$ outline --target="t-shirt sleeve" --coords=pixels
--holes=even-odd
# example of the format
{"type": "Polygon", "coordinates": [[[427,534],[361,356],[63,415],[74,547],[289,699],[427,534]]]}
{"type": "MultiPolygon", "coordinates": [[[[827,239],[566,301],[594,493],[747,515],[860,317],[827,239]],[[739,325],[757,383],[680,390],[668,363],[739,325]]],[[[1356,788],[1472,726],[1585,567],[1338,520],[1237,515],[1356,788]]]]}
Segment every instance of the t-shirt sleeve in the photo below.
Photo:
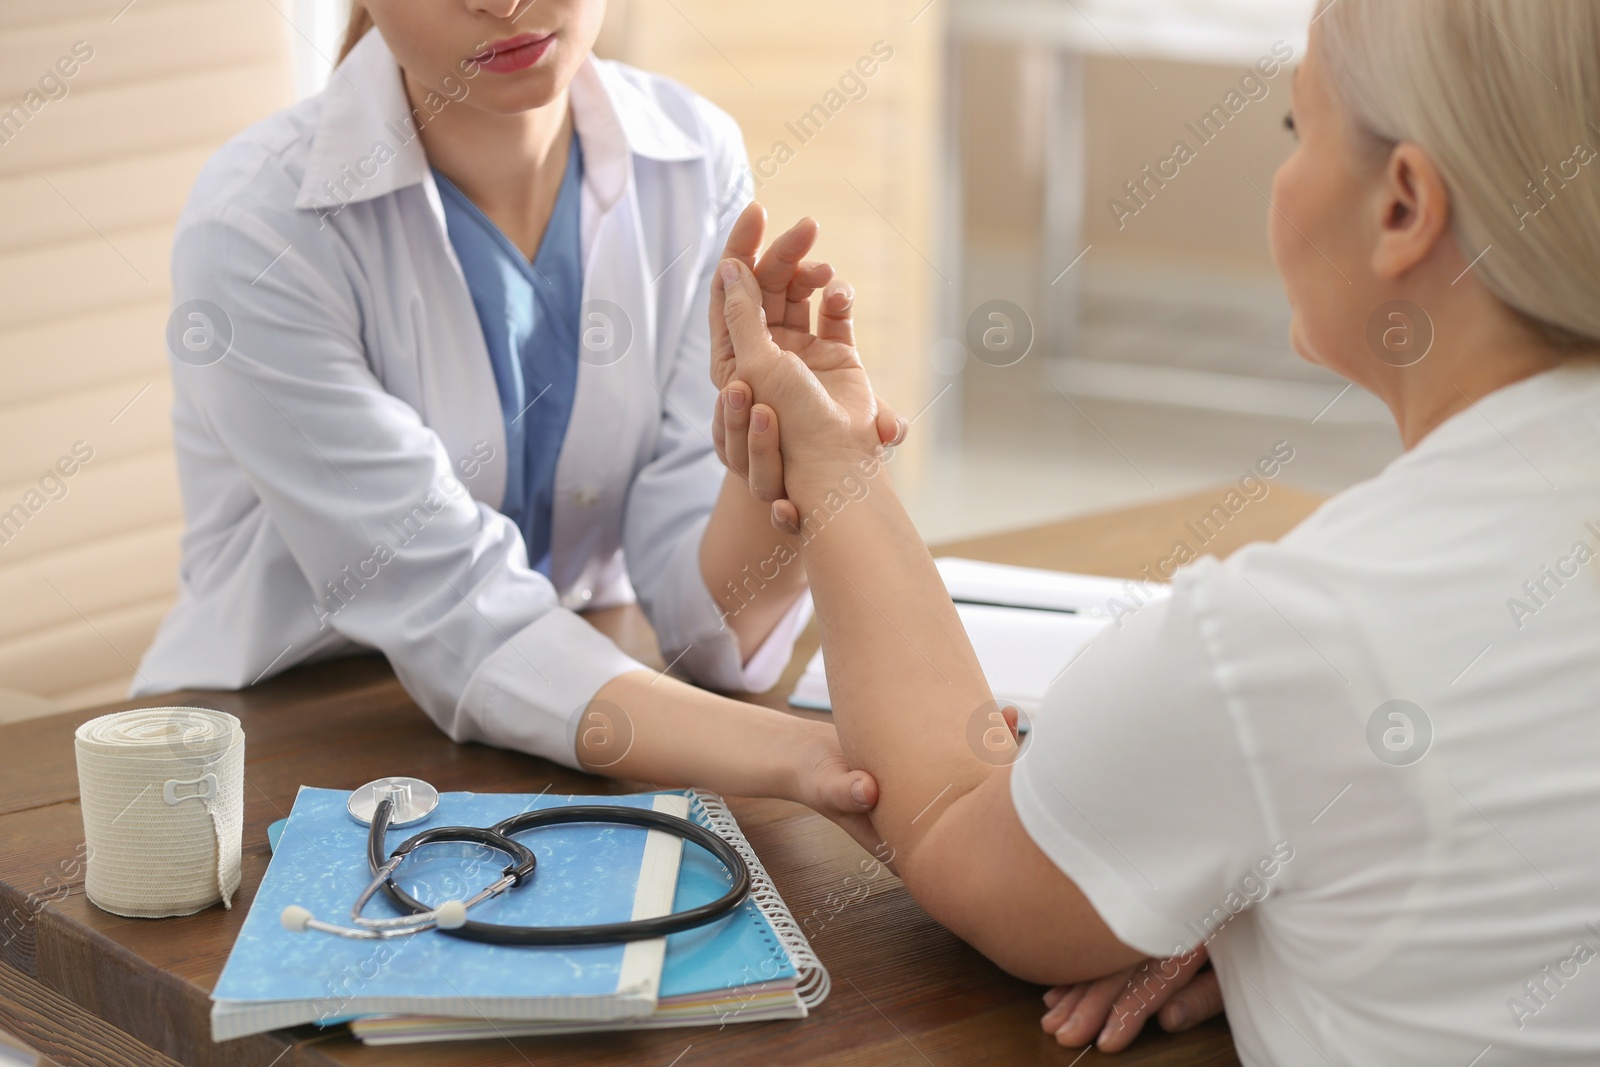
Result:
{"type": "Polygon", "coordinates": [[[1170,597],[1142,608],[1099,637],[1052,687],[1012,776],[1013,803],[1029,836],[1081,890],[1120,940],[1155,957],[1176,956],[1209,939],[1227,920],[1257,899],[1278,863],[1243,740],[1208,649],[1205,585],[1219,568],[1208,559],[1182,572],[1170,597]]]}

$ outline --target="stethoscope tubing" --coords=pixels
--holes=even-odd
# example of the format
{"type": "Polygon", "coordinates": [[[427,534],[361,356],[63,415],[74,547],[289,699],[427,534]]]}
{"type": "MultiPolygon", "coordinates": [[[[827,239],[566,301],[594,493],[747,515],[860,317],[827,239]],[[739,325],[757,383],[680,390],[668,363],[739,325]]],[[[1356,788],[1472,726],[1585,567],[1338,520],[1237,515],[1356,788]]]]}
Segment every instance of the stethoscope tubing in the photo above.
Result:
{"type": "Polygon", "coordinates": [[[470,918],[457,928],[437,928],[441,934],[478,942],[528,946],[551,946],[620,943],[657,938],[707,925],[733,912],[747,899],[751,884],[748,866],[735,848],[714,832],[688,820],[653,810],[613,805],[558,806],[520,813],[490,827],[435,827],[411,836],[386,857],[385,840],[391,811],[389,801],[379,803],[368,832],[368,858],[375,883],[382,876],[382,891],[395,905],[413,916],[431,915],[434,910],[406,892],[394,880],[401,859],[423,844],[457,840],[495,848],[513,860],[503,871],[501,889],[519,884],[535,872],[536,855],[513,835],[552,826],[579,823],[619,824],[661,830],[701,846],[718,858],[732,877],[732,887],[719,899],[697,907],[659,917],[612,923],[549,927],[520,926],[481,922],[470,918]]]}

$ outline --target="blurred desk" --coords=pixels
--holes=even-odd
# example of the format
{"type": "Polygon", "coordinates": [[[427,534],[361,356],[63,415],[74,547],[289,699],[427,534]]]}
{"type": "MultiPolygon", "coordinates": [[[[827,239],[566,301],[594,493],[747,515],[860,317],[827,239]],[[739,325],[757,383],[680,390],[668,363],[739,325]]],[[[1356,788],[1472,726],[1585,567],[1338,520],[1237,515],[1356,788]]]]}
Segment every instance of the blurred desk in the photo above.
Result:
{"type": "MultiPolygon", "coordinates": [[[[630,1064],[677,1067],[762,1065],[896,1067],[961,1064],[1151,1067],[1226,1067],[1237,1064],[1226,1026],[1220,1019],[1184,1036],[1150,1033],[1118,1058],[1060,1048],[1038,1028],[1041,989],[1009,977],[927,918],[892,877],[842,911],[827,904],[864,855],[841,831],[806,809],[780,801],[732,799],[730,805],[798,920],[818,914],[811,941],[833,976],[833,993],[808,1020],[635,1033],[392,1047],[364,1047],[341,1032],[305,1027],[212,1044],[207,1001],[267,865],[266,825],[286,814],[302,783],[344,788],[396,771],[420,775],[443,789],[604,793],[628,788],[516,753],[449,742],[408,698],[381,657],[367,656],[298,669],[244,692],[187,692],[0,727],[0,1026],[64,1065],[146,1064],[241,1065],[563,1065],[630,1064]],[[74,859],[82,839],[72,738],[76,725],[107,710],[199,702],[240,716],[248,739],[243,882],[233,908],[162,920],[125,919],[88,904],[74,859]]],[[[1184,525],[1221,499],[1222,491],[940,547],[940,553],[1132,577],[1181,537],[1184,525]]],[[[1236,516],[1211,547],[1222,555],[1252,540],[1276,539],[1310,513],[1320,500],[1281,485],[1236,516]]],[[[636,608],[597,613],[594,623],[641,659],[659,664],[651,632],[636,608]]],[[[757,702],[779,708],[816,644],[815,630],[806,636],[782,684],[757,702]]]]}

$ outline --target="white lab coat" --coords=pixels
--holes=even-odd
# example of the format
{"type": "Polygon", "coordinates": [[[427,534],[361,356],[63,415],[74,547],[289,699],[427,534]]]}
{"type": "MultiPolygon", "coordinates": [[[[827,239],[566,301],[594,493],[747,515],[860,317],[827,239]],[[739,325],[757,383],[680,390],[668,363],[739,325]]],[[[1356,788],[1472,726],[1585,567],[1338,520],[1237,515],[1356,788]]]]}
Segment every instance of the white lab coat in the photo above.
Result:
{"type": "Polygon", "coordinates": [[[495,377],[415,125],[395,60],[376,30],[359,42],[320,94],[249,128],[204,167],[178,225],[172,262],[175,314],[181,328],[215,319],[213,342],[173,348],[175,444],[186,519],[178,599],[141,664],[134,696],[184,687],[242,688],[297,664],[366,648],[382,650],[409,693],[449,736],[529,751],[572,766],[577,711],[612,677],[640,667],[573,612],[638,599],[655,628],[665,657],[693,679],[719,689],[766,689],[776,682],[809,611],[805,597],[746,664],[698,569],[698,546],[723,474],[709,437],[708,304],[710,279],[731,223],[750,196],[742,139],[732,118],[675,83],[616,64],[590,59],[572,84],[572,111],[586,161],[581,211],[586,329],[632,332],[625,356],[603,348],[582,363],[556,475],[550,580],[530,569],[518,528],[496,510],[504,494],[506,443],[495,377]],[[623,309],[623,320],[589,317],[597,300],[623,309]]]}

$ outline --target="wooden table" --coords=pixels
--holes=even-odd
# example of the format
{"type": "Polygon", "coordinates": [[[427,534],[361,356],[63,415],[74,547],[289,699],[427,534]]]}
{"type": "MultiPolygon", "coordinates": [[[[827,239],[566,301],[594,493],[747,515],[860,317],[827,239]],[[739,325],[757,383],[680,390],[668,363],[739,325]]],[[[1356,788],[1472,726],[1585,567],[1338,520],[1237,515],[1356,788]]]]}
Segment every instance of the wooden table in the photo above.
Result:
{"type": "MultiPolygon", "coordinates": [[[[308,1026],[214,1045],[209,1036],[208,999],[269,860],[265,826],[286,814],[301,783],[346,788],[401,768],[447,789],[600,793],[628,788],[516,753],[449,742],[408,698],[383,660],[372,655],[299,669],[242,693],[185,692],[118,706],[200,703],[239,715],[248,738],[242,887],[231,911],[216,907],[182,919],[142,920],[116,917],[87,903],[77,859],[83,839],[72,740],[75,726],[114,707],[77,711],[0,728],[0,1025],[63,1065],[139,1064],[256,1065],[394,1064],[517,1065],[633,1064],[672,1067],[760,1065],[1094,1065],[1113,1058],[1060,1048],[1038,1028],[1041,988],[1010,978],[924,916],[892,877],[813,931],[813,945],[833,976],[833,994],[807,1020],[666,1031],[380,1048],[308,1026]]],[[[1129,577],[1170,553],[1185,526],[1222,500],[1222,489],[1190,498],[941,547],[941,553],[1129,577]]],[[[732,808],[795,915],[804,921],[865,855],[828,821],[786,801],[733,799],[732,808]]],[[[1236,1065],[1226,1025],[1219,1020],[1181,1037],[1152,1032],[1114,1061],[1127,1067],[1236,1065]]],[[[1313,510],[1318,498],[1277,485],[1265,500],[1247,505],[1208,548],[1218,554],[1281,535],[1313,510]]],[[[659,664],[652,635],[635,608],[597,614],[594,622],[636,655],[659,664]]],[[[817,639],[806,637],[782,684],[759,702],[780,708],[817,639]]]]}

